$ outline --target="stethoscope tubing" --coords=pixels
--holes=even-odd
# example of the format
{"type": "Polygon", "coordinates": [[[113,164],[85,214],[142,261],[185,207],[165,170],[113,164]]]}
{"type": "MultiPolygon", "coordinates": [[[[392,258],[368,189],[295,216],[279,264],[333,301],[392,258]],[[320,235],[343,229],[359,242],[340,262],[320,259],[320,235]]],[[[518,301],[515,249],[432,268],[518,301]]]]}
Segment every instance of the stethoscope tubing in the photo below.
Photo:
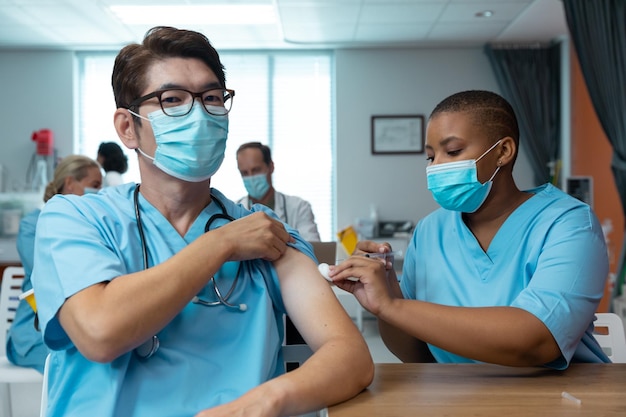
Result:
{"type": "MultiPolygon", "coordinates": [[[[203,300],[196,296],[192,300],[193,303],[205,306],[216,306],[223,305],[231,309],[235,309],[243,312],[247,310],[247,305],[242,303],[237,305],[231,304],[228,300],[232,294],[238,282],[243,262],[239,262],[237,273],[229,290],[224,297],[218,287],[214,275],[210,278],[217,300],[211,302],[203,300]]],[[[137,184],[133,195],[135,216],[137,224],[142,250],[143,266],[144,270],[148,269],[148,251],[141,216],[139,205],[139,196],[140,184],[137,184]]],[[[142,359],[147,359],[154,355],[158,350],[160,346],[160,339],[155,335],[143,344],[135,349],[135,353],[142,359]]],[[[217,220],[221,219],[229,221],[234,221],[235,219],[227,213],[225,206],[220,200],[211,193],[211,198],[219,207],[222,213],[217,213],[211,216],[205,225],[204,229],[205,233],[209,231],[212,224],[217,220]]]]}

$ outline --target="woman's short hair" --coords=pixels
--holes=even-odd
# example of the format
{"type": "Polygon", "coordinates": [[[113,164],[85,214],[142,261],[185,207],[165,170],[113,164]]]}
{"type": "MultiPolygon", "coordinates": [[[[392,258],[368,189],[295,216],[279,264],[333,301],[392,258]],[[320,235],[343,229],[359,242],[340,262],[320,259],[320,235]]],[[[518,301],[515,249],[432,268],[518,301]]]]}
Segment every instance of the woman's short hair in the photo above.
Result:
{"type": "Polygon", "coordinates": [[[454,94],[446,98],[437,105],[430,116],[430,120],[439,114],[449,112],[466,112],[471,115],[473,122],[477,125],[481,127],[493,142],[507,136],[513,138],[517,146],[519,146],[519,131],[518,122],[514,110],[508,101],[499,95],[490,91],[476,90],[469,90],[454,94]]]}

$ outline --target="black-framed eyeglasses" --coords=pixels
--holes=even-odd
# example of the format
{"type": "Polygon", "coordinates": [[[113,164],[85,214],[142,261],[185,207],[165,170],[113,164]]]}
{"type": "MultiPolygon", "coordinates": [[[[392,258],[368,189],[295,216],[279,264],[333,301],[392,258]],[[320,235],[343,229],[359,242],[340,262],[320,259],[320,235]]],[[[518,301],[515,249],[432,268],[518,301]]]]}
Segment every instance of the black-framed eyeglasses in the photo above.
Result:
{"type": "Polygon", "coordinates": [[[223,116],[228,114],[232,107],[232,101],[236,91],[229,89],[217,88],[213,88],[200,92],[192,92],[188,90],[178,88],[158,90],[138,98],[132,101],[129,106],[129,110],[134,110],[140,106],[143,102],[156,97],[163,111],[167,116],[174,117],[179,117],[184,116],[190,113],[196,98],[200,98],[204,108],[210,115],[223,116]]]}

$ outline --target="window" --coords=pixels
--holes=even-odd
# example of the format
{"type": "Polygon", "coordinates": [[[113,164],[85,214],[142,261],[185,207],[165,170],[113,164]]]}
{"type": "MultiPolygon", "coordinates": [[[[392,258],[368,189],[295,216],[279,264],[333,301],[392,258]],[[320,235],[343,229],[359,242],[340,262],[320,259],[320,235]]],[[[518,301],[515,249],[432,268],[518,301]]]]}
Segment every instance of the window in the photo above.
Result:
{"type": "MultiPolygon", "coordinates": [[[[276,189],[286,194],[298,195],[311,203],[322,240],[334,240],[334,188],[335,178],[332,109],[332,54],[326,51],[304,52],[221,52],[220,56],[226,69],[226,87],[236,90],[232,111],[229,115],[229,135],[225,160],[217,174],[212,178],[211,185],[235,201],[246,194],[236,163],[235,153],[240,144],[250,141],[258,141],[270,145],[275,166],[273,182],[276,189]]],[[[113,127],[112,117],[115,107],[110,80],[115,54],[105,53],[99,54],[82,52],[77,54],[79,81],[77,91],[77,129],[75,151],[95,158],[100,141],[119,141],[113,127]]],[[[135,153],[126,149],[129,160],[129,171],[125,176],[126,181],[140,181],[135,153]]]]}

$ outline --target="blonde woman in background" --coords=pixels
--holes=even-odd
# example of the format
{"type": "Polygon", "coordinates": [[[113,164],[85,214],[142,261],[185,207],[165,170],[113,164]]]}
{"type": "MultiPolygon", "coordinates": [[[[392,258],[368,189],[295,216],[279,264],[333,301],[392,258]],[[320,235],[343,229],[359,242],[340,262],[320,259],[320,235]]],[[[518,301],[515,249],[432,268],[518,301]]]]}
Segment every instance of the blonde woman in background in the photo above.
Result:
{"type": "MultiPolygon", "coordinates": [[[[8,333],[6,350],[9,361],[16,365],[33,368],[43,373],[44,362],[49,350],[43,343],[41,333],[36,330],[34,325],[35,313],[25,301],[21,301],[18,307],[14,321],[8,333]]],[[[92,159],[81,155],[70,155],[63,159],[55,169],[53,180],[47,184],[43,198],[44,203],[57,194],[72,194],[81,195],[91,192],[97,192],[102,186],[102,177],[100,165],[92,159]]],[[[21,221],[16,243],[19,256],[25,272],[25,277],[22,287],[23,292],[30,290],[32,286],[30,278],[33,269],[34,247],[35,232],[40,209],[37,209],[25,215],[21,221]]]]}

